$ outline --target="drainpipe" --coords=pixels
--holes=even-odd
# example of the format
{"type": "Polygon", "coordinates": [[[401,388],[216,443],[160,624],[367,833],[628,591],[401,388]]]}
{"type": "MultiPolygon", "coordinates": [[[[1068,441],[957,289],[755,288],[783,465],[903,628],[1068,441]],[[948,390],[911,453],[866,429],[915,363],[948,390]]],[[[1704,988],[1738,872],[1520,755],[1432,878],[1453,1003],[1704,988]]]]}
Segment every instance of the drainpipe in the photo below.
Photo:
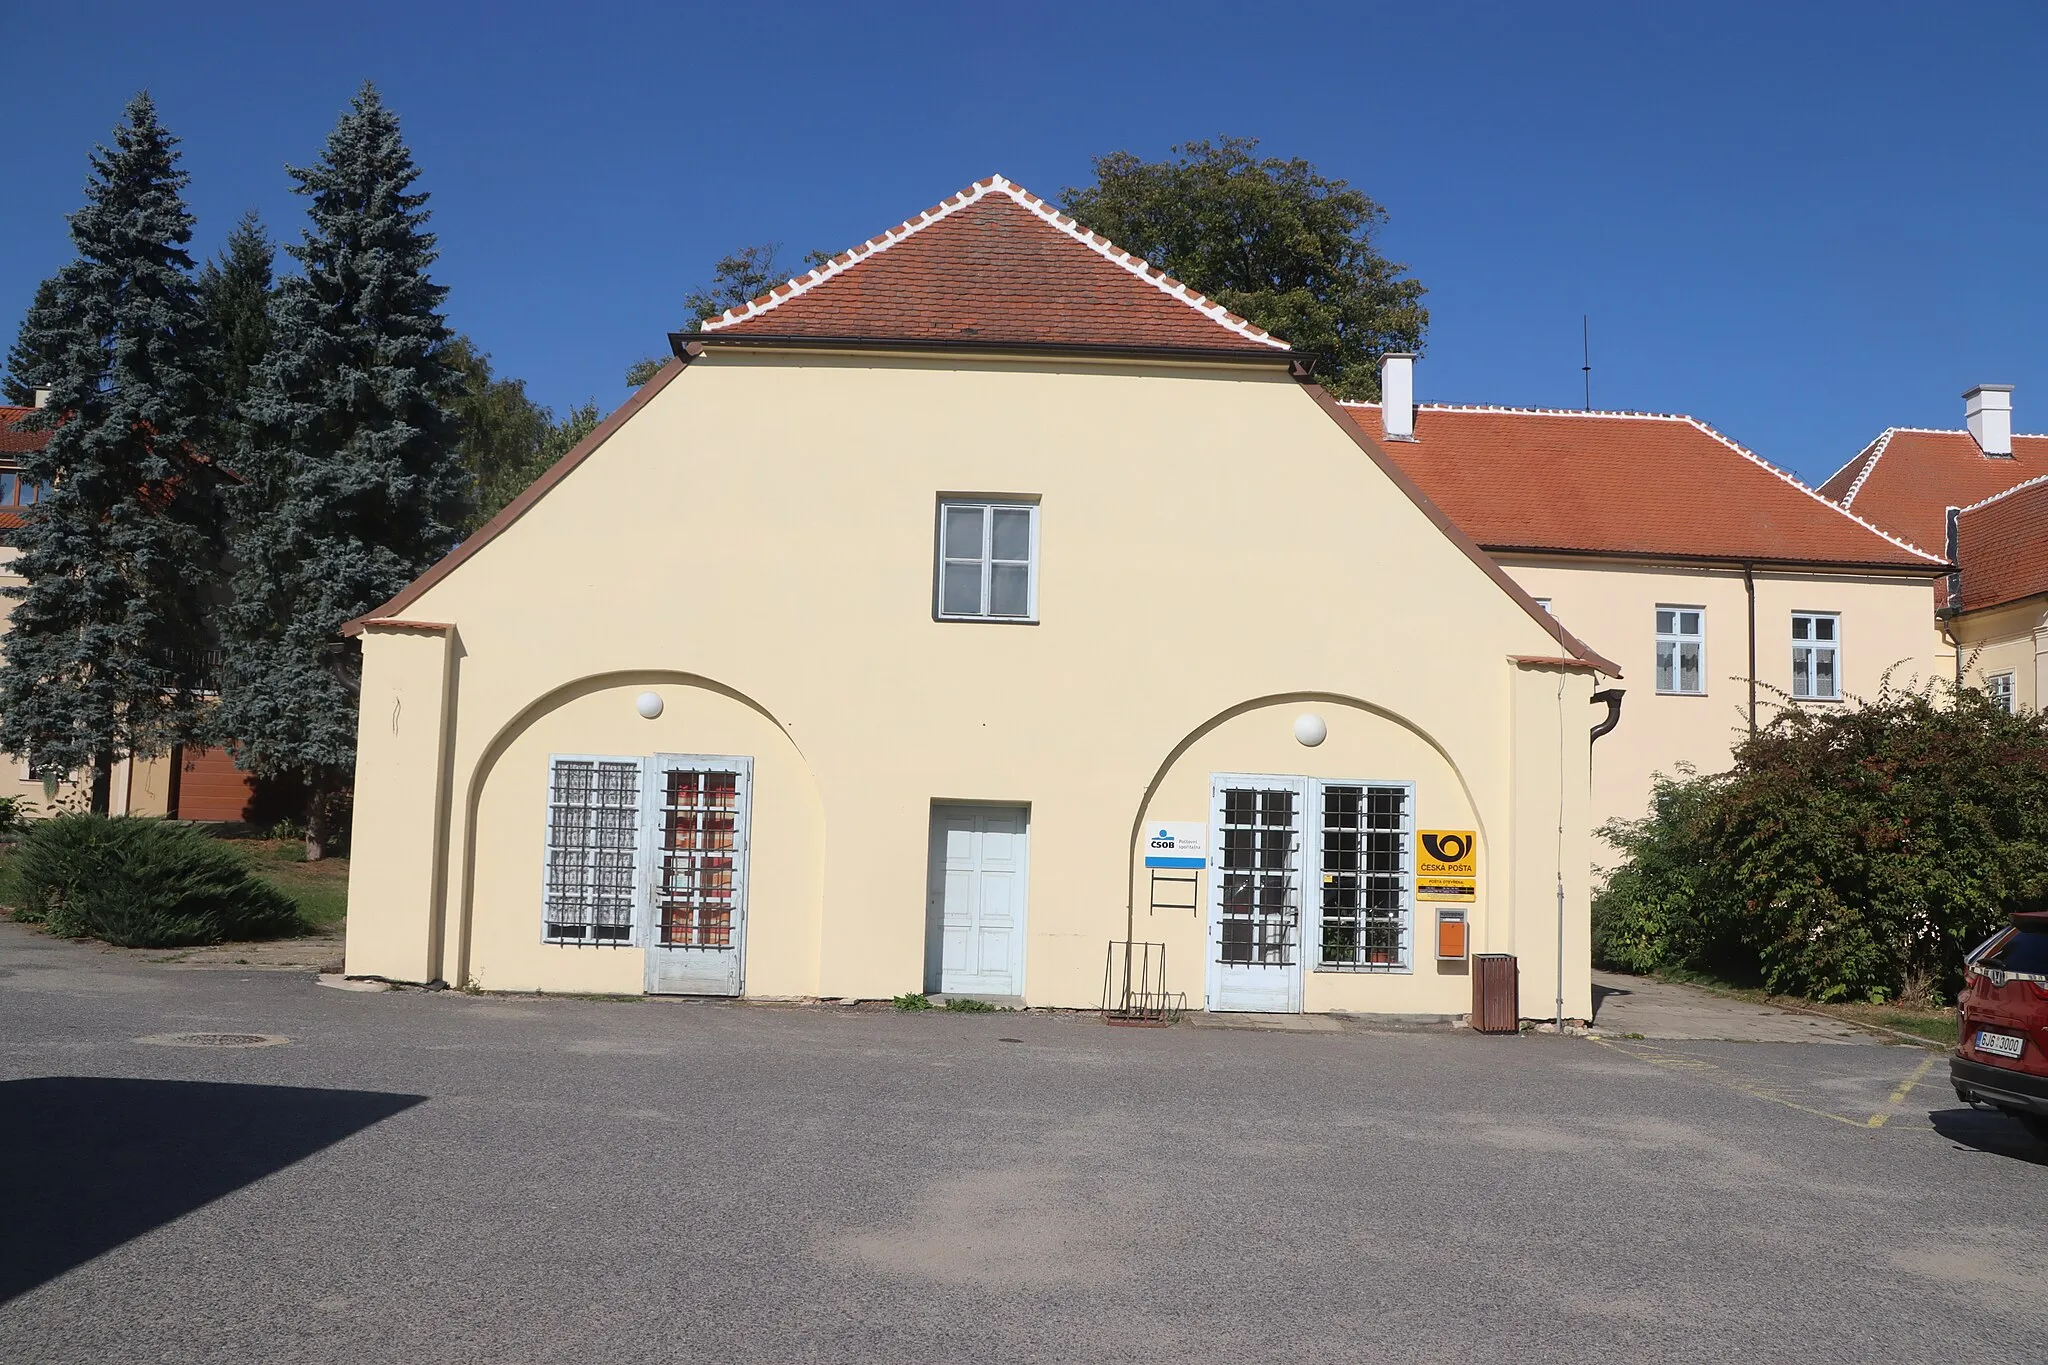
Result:
{"type": "Polygon", "coordinates": [[[1747,603],[1748,663],[1748,728],[1751,735],[1755,735],[1757,728],[1757,628],[1756,595],[1753,563],[1744,562],[1743,572],[1747,603]]]}

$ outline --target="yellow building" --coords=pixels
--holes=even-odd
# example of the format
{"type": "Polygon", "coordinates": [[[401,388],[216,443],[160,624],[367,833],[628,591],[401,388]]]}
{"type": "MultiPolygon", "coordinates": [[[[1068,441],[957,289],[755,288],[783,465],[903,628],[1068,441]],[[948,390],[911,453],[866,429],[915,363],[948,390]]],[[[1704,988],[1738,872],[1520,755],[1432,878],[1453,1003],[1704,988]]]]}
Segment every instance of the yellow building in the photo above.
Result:
{"type": "Polygon", "coordinates": [[[1271,337],[993,177],[676,341],[678,358],[489,526],[353,630],[364,647],[347,963],[350,973],[501,989],[870,998],[931,989],[1061,1007],[1098,1005],[1113,942],[1163,944],[1168,988],[1207,1008],[1461,1016],[1472,1002],[1469,962],[1439,959],[1438,911],[1467,913],[1471,950],[1518,956],[1525,1014],[1588,1016],[1589,702],[1607,662],[1560,626],[1455,527],[1271,337]]]}
{"type": "Polygon", "coordinates": [[[1782,706],[1833,706],[1877,691],[1888,671],[1901,683],[1939,669],[1928,584],[1948,567],[1945,559],[1859,519],[1698,420],[1678,415],[1413,404],[1412,357],[1391,356],[1382,375],[1387,404],[1346,405],[1346,411],[1451,517],[1529,592],[1628,676],[1624,719],[1595,749],[1591,803],[1596,823],[1646,815],[1654,776],[1686,763],[1705,773],[1727,768],[1735,744],[1782,706]]]}
{"type": "Polygon", "coordinates": [[[2039,476],[1957,511],[1957,573],[1948,585],[1955,606],[1943,614],[1961,657],[1964,683],[1979,687],[2008,710],[2041,710],[2048,702],[2048,670],[2041,661],[2048,652],[2048,477],[2039,476]]]}

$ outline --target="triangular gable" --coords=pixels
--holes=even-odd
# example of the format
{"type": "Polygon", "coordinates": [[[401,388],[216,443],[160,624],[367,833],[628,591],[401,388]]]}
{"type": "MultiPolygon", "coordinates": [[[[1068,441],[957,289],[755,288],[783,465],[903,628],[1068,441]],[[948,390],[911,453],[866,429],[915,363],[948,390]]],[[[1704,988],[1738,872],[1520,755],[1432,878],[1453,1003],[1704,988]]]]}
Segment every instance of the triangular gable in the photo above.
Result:
{"type": "Polygon", "coordinates": [[[1286,343],[1110,242],[1001,176],[993,176],[738,308],[701,323],[701,333],[726,337],[892,340],[926,344],[1060,346],[1235,353],[1268,356],[1289,351],[1286,343]]]}

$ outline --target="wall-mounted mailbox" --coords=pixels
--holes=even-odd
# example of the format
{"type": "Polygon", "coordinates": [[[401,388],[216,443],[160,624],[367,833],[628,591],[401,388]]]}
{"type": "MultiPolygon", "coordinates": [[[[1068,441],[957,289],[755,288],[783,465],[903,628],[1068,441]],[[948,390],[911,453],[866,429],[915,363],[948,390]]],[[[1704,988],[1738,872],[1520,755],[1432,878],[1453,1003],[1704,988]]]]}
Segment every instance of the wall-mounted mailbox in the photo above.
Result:
{"type": "Polygon", "coordinates": [[[1439,961],[1463,961],[1469,956],[1467,911],[1460,909],[1438,909],[1436,913],[1436,956],[1439,961]]]}

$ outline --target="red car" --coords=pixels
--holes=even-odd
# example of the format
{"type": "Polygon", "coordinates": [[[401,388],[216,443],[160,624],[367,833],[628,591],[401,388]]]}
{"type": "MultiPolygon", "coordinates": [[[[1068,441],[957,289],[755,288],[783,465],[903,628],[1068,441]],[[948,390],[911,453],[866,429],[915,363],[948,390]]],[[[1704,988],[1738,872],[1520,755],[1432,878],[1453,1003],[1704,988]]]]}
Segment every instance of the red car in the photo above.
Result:
{"type": "Polygon", "coordinates": [[[2036,1136],[2048,1142],[2048,910],[2013,914],[2011,925],[1970,954],[1965,987],[1958,1004],[1958,1047],[1951,1063],[1951,1081],[1960,1100],[1990,1104],[2019,1119],[2036,1136]]]}

